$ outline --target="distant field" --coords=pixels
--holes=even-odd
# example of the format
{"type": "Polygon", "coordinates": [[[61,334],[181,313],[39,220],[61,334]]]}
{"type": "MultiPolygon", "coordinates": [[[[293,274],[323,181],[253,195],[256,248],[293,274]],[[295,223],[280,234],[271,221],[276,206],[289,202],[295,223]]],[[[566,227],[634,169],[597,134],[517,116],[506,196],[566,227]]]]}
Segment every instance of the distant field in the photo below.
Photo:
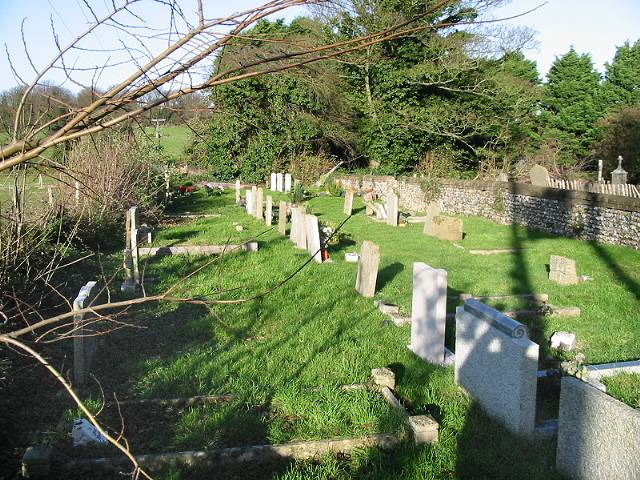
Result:
{"type": "MultiPolygon", "coordinates": [[[[167,126],[161,128],[161,135],[160,144],[164,149],[165,153],[172,159],[181,160],[185,159],[184,149],[188,145],[191,134],[191,130],[185,126],[167,126]]],[[[153,138],[155,134],[155,128],[149,126],[146,130],[148,135],[149,135],[153,138]]]]}

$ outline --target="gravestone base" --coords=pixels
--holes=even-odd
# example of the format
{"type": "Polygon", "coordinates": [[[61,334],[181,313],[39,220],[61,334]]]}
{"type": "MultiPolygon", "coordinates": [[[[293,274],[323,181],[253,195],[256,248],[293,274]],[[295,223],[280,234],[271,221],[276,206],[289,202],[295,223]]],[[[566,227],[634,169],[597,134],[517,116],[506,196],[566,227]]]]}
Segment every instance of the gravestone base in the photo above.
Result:
{"type": "Polygon", "coordinates": [[[438,442],[439,430],[439,424],[431,415],[417,415],[415,416],[409,416],[407,422],[412,431],[415,444],[434,443],[438,442]]]}

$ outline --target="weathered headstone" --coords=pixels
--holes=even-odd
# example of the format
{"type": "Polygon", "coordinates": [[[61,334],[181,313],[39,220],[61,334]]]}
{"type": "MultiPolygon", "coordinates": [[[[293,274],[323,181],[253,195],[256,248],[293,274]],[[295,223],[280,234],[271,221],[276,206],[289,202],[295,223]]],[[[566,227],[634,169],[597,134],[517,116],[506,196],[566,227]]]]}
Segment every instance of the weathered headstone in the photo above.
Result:
{"type": "Polygon", "coordinates": [[[424,263],[416,262],[413,266],[413,284],[411,330],[411,340],[410,349],[418,356],[424,360],[434,364],[443,364],[445,356],[444,344],[445,336],[447,292],[447,271],[442,269],[435,269],[424,263]]]}
{"type": "Polygon", "coordinates": [[[626,184],[627,182],[628,172],[623,169],[622,166],[623,157],[618,155],[618,166],[611,174],[612,180],[611,184],[626,184]]]}
{"type": "Polygon", "coordinates": [[[322,264],[322,257],[319,228],[318,219],[316,215],[305,215],[307,249],[310,255],[312,255],[315,261],[322,264]]]}
{"type": "Polygon", "coordinates": [[[272,191],[276,191],[277,186],[276,183],[276,173],[271,173],[270,178],[270,190],[272,191]]]}
{"type": "Polygon", "coordinates": [[[540,165],[535,165],[530,171],[529,173],[531,184],[535,186],[540,186],[545,187],[549,186],[549,175],[548,170],[544,167],[540,165]]]}
{"type": "Polygon", "coordinates": [[[283,174],[281,173],[277,173],[276,176],[276,188],[278,192],[283,192],[283,174]]]}
{"type": "Polygon", "coordinates": [[[256,190],[255,211],[254,209],[255,214],[255,218],[259,220],[263,220],[264,207],[263,196],[263,189],[261,188],[257,188],[256,190]]]}
{"type": "Polygon", "coordinates": [[[379,247],[371,241],[364,241],[362,245],[358,266],[356,282],[356,290],[364,297],[373,297],[375,294],[375,290],[380,259],[379,247]]]}
{"type": "Polygon", "coordinates": [[[245,190],[245,206],[247,214],[252,215],[253,215],[254,203],[254,195],[252,191],[250,190],[245,190]]]}
{"type": "Polygon", "coordinates": [[[238,179],[236,179],[235,184],[235,198],[236,204],[240,204],[241,195],[240,194],[240,180],[238,179]]]}
{"type": "Polygon", "coordinates": [[[306,221],[305,219],[306,215],[304,207],[299,207],[296,219],[295,244],[297,249],[307,249],[307,234],[306,221]]]}
{"type": "Polygon", "coordinates": [[[561,256],[551,255],[550,260],[550,266],[549,279],[561,285],[570,285],[577,284],[579,281],[576,270],[576,263],[574,260],[561,256]]]}
{"type": "Polygon", "coordinates": [[[440,206],[438,202],[430,202],[427,207],[425,223],[423,233],[430,236],[435,236],[434,228],[433,219],[441,214],[441,210],[440,206]]]}
{"type": "Polygon", "coordinates": [[[53,207],[53,193],[51,185],[47,186],[48,198],[48,202],[51,207],[53,207]]]}
{"type": "MultiPolygon", "coordinates": [[[[97,347],[97,340],[95,336],[89,335],[86,329],[84,312],[73,315],[74,325],[73,350],[74,350],[74,387],[85,385],[92,358],[97,347]]],[[[90,281],[80,289],[78,296],[74,299],[73,306],[74,311],[85,309],[91,304],[92,291],[98,282],[90,281]]]]}
{"type": "Polygon", "coordinates": [[[345,193],[345,197],[343,210],[344,214],[349,215],[353,214],[352,213],[353,202],[354,196],[354,192],[351,190],[347,190],[345,193]]]}
{"type": "Polygon", "coordinates": [[[387,219],[387,212],[384,205],[376,203],[377,204],[373,204],[375,213],[378,220],[383,220],[387,219]]]}
{"type": "Polygon", "coordinates": [[[284,179],[284,192],[291,192],[292,188],[292,177],[290,173],[286,173],[284,179]]]}
{"type": "Polygon", "coordinates": [[[279,215],[278,222],[278,230],[281,235],[286,236],[287,210],[287,205],[286,201],[279,201],[279,208],[278,215],[279,215]]]}
{"type": "Polygon", "coordinates": [[[434,217],[433,216],[432,226],[432,230],[429,234],[441,240],[458,241],[463,239],[463,221],[457,218],[449,217],[439,215],[434,217]]]}
{"type": "Polygon", "coordinates": [[[490,416],[495,418],[513,433],[525,436],[533,435],[535,426],[537,381],[539,346],[529,339],[526,326],[471,298],[456,310],[455,371],[455,382],[462,387],[490,416]]]}
{"type": "Polygon", "coordinates": [[[130,237],[132,265],[132,271],[135,283],[140,284],[139,260],[138,237],[138,225],[139,227],[138,208],[136,207],[130,207],[130,237]]]}
{"type": "Polygon", "coordinates": [[[296,243],[296,230],[298,226],[299,207],[294,207],[292,206],[290,212],[291,210],[291,224],[289,234],[289,238],[291,242],[296,243]]]}
{"type": "Polygon", "coordinates": [[[266,204],[265,221],[266,225],[271,225],[272,223],[273,209],[273,199],[270,195],[266,197],[266,204]]]}
{"type": "Polygon", "coordinates": [[[76,205],[79,205],[80,199],[80,182],[76,180],[75,183],[75,201],[76,205]]]}
{"type": "Polygon", "coordinates": [[[502,182],[507,182],[509,181],[509,177],[507,173],[503,172],[502,172],[498,175],[497,180],[497,181],[502,182]]]}
{"type": "Polygon", "coordinates": [[[387,212],[387,221],[388,225],[394,226],[398,226],[398,197],[395,193],[391,192],[386,196],[387,212]]]}

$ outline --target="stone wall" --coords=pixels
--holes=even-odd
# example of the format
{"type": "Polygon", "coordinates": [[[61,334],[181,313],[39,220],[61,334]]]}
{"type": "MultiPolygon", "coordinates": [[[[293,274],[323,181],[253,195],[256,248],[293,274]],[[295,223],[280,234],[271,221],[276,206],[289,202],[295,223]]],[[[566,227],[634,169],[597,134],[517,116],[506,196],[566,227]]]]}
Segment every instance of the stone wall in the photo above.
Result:
{"type": "Polygon", "coordinates": [[[612,479],[636,479],[640,477],[640,412],[604,393],[592,386],[573,377],[563,377],[561,387],[559,422],[556,463],[558,471],[570,478],[587,480],[612,479]]]}
{"type": "Polygon", "coordinates": [[[437,196],[445,213],[486,217],[502,224],[518,224],[554,234],[613,244],[640,248],[640,199],[628,197],[542,187],[512,182],[460,181],[445,180],[426,182],[420,178],[396,178],[388,176],[343,176],[338,178],[345,187],[363,191],[374,191],[379,197],[392,190],[398,194],[400,205],[404,210],[414,212],[425,211],[430,200],[437,196]]]}

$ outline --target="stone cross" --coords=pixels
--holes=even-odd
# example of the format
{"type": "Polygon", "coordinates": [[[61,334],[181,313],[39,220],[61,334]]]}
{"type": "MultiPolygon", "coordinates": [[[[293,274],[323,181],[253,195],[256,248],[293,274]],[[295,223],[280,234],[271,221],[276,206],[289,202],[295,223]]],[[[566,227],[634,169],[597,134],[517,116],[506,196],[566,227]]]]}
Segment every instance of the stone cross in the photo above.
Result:
{"type": "Polygon", "coordinates": [[[535,165],[529,172],[530,180],[532,185],[536,186],[549,187],[549,175],[548,170],[544,167],[539,165],[535,165]]]}
{"type": "Polygon", "coordinates": [[[284,179],[284,192],[291,192],[292,186],[292,177],[290,173],[286,173],[284,179]]]}
{"type": "Polygon", "coordinates": [[[627,180],[628,172],[623,169],[622,166],[623,157],[618,155],[618,167],[611,173],[612,179],[612,184],[626,184],[627,180]]]}
{"type": "Polygon", "coordinates": [[[256,190],[255,205],[254,214],[255,212],[255,218],[259,220],[263,220],[264,207],[263,196],[263,189],[261,188],[257,188],[256,190]]]}
{"type": "Polygon", "coordinates": [[[322,257],[319,227],[317,215],[305,215],[307,245],[307,249],[310,255],[312,255],[315,261],[322,264],[322,257]]]}
{"type": "Polygon", "coordinates": [[[270,178],[270,190],[272,191],[276,191],[276,173],[271,173],[270,178]]]}
{"type": "Polygon", "coordinates": [[[387,212],[387,224],[393,226],[398,226],[398,198],[396,194],[391,192],[386,196],[387,212]]]}
{"type": "Polygon", "coordinates": [[[345,197],[343,211],[345,215],[352,215],[353,202],[354,198],[354,192],[351,190],[347,190],[345,193],[345,197]]]}
{"type": "Polygon", "coordinates": [[[364,297],[373,297],[375,292],[378,270],[380,259],[379,247],[371,241],[364,241],[362,245],[358,265],[356,284],[355,288],[358,293],[364,297]]]}
{"type": "Polygon", "coordinates": [[[278,192],[283,192],[283,174],[281,173],[277,173],[276,176],[276,188],[278,192]]]}
{"type": "Polygon", "coordinates": [[[272,195],[271,197],[270,195],[266,197],[266,206],[265,221],[266,225],[271,225],[272,223],[273,209],[273,202],[272,195]]]}
{"type": "Polygon", "coordinates": [[[579,281],[576,270],[576,263],[574,260],[564,257],[555,255],[551,255],[550,260],[550,266],[549,279],[561,285],[570,285],[577,284],[579,281]]]}
{"type": "Polygon", "coordinates": [[[279,209],[278,230],[281,235],[286,236],[287,211],[287,205],[286,201],[279,201],[279,209]]]}
{"type": "Polygon", "coordinates": [[[426,214],[426,218],[423,233],[430,236],[435,236],[433,220],[436,216],[440,215],[441,211],[440,206],[438,202],[431,202],[427,207],[426,214]]]}
{"type": "Polygon", "coordinates": [[[419,357],[428,362],[439,365],[444,363],[445,352],[444,348],[446,317],[447,287],[447,271],[442,269],[436,269],[417,261],[413,266],[413,286],[411,324],[411,338],[410,349],[419,357]]]}
{"type": "Polygon", "coordinates": [[[236,204],[240,204],[240,180],[238,179],[236,179],[235,184],[235,198],[236,204]]]}

